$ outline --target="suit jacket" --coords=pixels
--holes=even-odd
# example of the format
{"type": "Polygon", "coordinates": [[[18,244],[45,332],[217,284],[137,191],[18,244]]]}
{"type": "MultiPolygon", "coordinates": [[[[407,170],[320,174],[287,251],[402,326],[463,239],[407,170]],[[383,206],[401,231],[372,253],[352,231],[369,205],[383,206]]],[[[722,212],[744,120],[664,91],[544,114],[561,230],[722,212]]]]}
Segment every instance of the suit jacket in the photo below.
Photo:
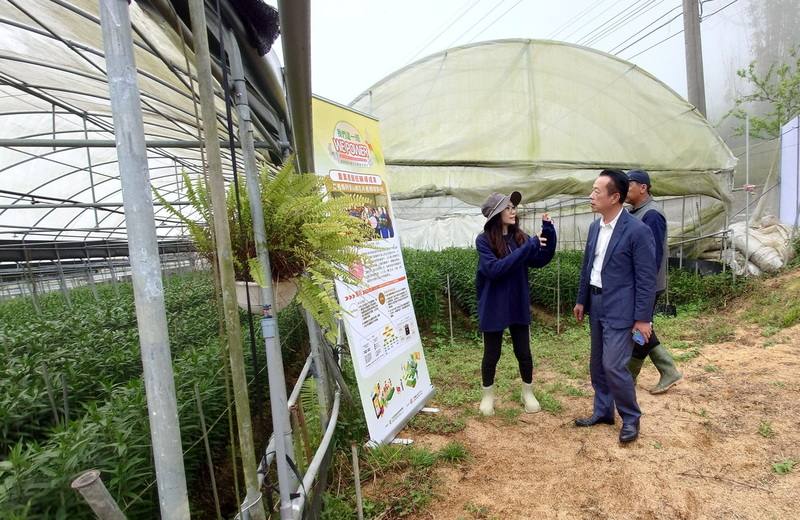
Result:
{"type": "MultiPolygon", "coordinates": [[[[632,327],[635,321],[651,322],[655,298],[656,281],[655,246],[653,235],[649,227],[623,209],[612,234],[606,252],[601,271],[603,304],[606,323],[613,328],[623,328],[632,327]]],[[[591,224],[584,254],[578,291],[577,303],[583,304],[585,313],[591,313],[589,284],[595,249],[600,228],[601,218],[591,224]]]]}

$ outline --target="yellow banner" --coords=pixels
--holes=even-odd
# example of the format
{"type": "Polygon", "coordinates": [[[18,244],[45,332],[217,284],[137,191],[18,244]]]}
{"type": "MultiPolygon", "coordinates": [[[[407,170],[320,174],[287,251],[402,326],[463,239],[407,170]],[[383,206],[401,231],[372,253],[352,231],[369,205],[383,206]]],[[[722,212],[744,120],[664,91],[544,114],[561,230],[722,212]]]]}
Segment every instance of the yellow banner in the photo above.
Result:
{"type": "Polygon", "coordinates": [[[340,170],[357,174],[370,173],[381,175],[385,172],[384,157],[380,140],[379,122],[372,118],[336,104],[313,96],[312,103],[315,169],[318,175],[328,176],[332,170],[340,170]]]}

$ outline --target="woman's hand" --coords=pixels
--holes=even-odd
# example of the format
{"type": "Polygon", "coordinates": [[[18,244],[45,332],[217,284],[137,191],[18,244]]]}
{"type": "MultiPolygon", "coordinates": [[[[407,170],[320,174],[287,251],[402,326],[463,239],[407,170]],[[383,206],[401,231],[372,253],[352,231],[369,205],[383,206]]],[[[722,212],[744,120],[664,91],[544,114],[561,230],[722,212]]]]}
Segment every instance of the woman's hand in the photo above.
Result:
{"type": "MultiPolygon", "coordinates": [[[[541,246],[544,247],[547,245],[547,238],[545,237],[543,232],[540,232],[538,236],[541,246]]],[[[552,223],[552,221],[550,217],[548,212],[546,212],[542,215],[542,219],[543,227],[545,222],[553,224],[552,223]]]]}

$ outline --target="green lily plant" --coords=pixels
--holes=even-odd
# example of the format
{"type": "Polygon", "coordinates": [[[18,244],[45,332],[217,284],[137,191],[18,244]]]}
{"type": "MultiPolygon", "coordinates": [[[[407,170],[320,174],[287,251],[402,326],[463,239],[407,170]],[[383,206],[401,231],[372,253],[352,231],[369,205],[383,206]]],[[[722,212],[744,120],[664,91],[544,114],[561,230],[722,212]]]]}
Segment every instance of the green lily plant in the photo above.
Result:
{"type": "MultiPolygon", "coordinates": [[[[347,209],[366,203],[361,196],[345,194],[330,196],[323,192],[323,178],[311,173],[295,174],[294,161],[289,158],[278,171],[262,166],[259,176],[259,190],[263,209],[270,263],[273,281],[295,279],[298,302],[312,314],[317,322],[331,334],[335,331],[336,321],[342,311],[334,295],[334,279],[338,277],[356,286],[360,282],[351,275],[349,267],[365,262],[358,249],[366,246],[375,234],[366,222],[348,214],[347,209]]],[[[234,269],[237,280],[252,281],[263,285],[264,279],[262,267],[256,257],[250,206],[244,183],[240,182],[238,187],[241,206],[241,228],[237,211],[236,192],[233,183],[229,185],[226,197],[227,214],[234,257],[234,269]]],[[[166,209],[185,224],[200,253],[213,263],[215,252],[209,223],[213,222],[210,194],[203,179],[199,177],[193,182],[185,171],[183,175],[188,200],[200,219],[190,219],[170,204],[156,191],[155,196],[166,209]]]]}

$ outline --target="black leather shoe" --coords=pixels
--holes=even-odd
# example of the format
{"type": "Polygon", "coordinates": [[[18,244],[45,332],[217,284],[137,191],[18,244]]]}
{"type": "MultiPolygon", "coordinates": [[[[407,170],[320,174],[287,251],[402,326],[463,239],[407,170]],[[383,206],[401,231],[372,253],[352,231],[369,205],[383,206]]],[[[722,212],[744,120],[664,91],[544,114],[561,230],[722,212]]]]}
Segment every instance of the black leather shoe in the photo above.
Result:
{"type": "Polygon", "coordinates": [[[590,417],[586,418],[576,418],[574,422],[575,426],[580,427],[588,427],[593,426],[597,424],[605,424],[614,425],[614,418],[605,418],[594,415],[590,417]]]}
{"type": "Polygon", "coordinates": [[[627,424],[623,424],[619,436],[619,441],[622,443],[628,443],[633,441],[637,439],[639,434],[639,421],[635,421],[637,422],[627,424]]]}

